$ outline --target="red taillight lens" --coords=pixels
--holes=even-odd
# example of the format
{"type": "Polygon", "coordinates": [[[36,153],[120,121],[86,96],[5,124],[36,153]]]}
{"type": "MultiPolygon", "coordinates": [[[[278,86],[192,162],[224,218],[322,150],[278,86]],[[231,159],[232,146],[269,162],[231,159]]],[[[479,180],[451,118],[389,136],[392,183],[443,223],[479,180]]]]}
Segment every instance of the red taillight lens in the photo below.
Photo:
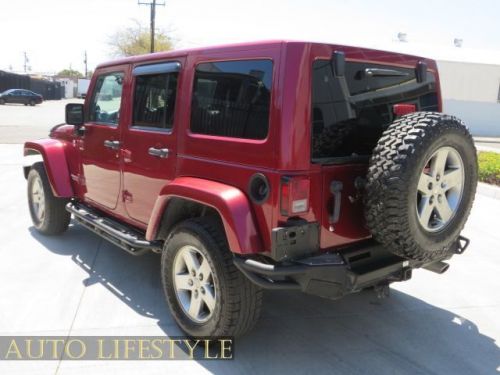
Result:
{"type": "Polygon", "coordinates": [[[405,104],[399,103],[393,105],[393,112],[397,117],[402,116],[406,114],[412,113],[416,111],[416,106],[413,104],[405,104]]]}
{"type": "Polygon", "coordinates": [[[283,216],[292,216],[294,215],[308,212],[309,208],[310,182],[308,178],[302,177],[283,177],[281,183],[280,211],[283,216]]]}

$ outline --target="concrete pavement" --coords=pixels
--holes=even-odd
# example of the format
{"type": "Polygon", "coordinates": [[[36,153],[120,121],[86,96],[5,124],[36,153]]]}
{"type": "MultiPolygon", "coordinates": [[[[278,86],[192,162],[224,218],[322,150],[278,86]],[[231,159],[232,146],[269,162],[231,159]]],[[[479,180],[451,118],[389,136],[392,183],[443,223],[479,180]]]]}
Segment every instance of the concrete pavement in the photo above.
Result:
{"type": "MultiPolygon", "coordinates": [[[[371,292],[364,292],[335,302],[294,292],[265,292],[263,314],[255,330],[236,341],[234,361],[163,361],[159,362],[91,361],[0,362],[0,374],[108,374],[113,372],[151,374],[163,373],[268,374],[492,374],[500,372],[500,250],[500,235],[498,221],[500,217],[500,201],[477,194],[471,217],[464,233],[472,242],[466,253],[452,258],[450,270],[441,276],[420,269],[409,282],[392,284],[390,298],[379,302],[371,292]]],[[[27,206],[20,145],[0,145],[0,318],[0,335],[164,335],[173,336],[181,334],[166,307],[160,283],[158,256],[153,254],[135,258],[77,225],[73,225],[60,237],[42,237],[31,226],[27,206]]]]}
{"type": "Polygon", "coordinates": [[[69,99],[50,101],[45,101],[38,105],[32,107],[21,104],[12,104],[0,105],[0,144],[19,144],[31,139],[36,139],[46,137],[53,126],[64,122],[65,118],[65,105],[68,103],[82,103],[84,100],[76,99],[69,99]]]}

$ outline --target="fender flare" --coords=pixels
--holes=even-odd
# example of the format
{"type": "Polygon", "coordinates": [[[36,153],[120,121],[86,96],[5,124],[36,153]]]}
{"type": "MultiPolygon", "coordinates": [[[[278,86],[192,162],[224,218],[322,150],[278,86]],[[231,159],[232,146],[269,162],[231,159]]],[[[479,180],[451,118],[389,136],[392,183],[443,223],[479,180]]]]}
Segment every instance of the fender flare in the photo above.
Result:
{"type": "Polygon", "coordinates": [[[233,253],[249,254],[263,251],[262,244],[248,199],[240,189],[219,182],[191,177],[180,177],[163,187],[157,199],[151,215],[146,234],[146,240],[153,240],[157,234],[164,213],[168,213],[168,204],[170,199],[179,198],[193,201],[211,207],[217,211],[221,217],[229,247],[233,253]]]}
{"type": "Polygon", "coordinates": [[[69,198],[74,196],[70,178],[69,170],[66,158],[65,149],[65,143],[61,141],[53,139],[42,139],[40,140],[26,142],[24,145],[24,156],[39,154],[42,156],[46,172],[53,192],[56,197],[69,198]]]}

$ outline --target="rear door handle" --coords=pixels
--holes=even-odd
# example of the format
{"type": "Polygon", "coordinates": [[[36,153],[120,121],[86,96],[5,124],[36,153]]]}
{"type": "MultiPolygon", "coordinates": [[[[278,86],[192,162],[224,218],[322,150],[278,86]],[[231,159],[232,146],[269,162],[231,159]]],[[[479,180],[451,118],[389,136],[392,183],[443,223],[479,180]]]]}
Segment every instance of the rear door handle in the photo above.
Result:
{"type": "Polygon", "coordinates": [[[149,155],[156,157],[163,158],[167,158],[169,154],[169,149],[167,148],[160,148],[150,147],[148,151],[149,155]]]}
{"type": "Polygon", "coordinates": [[[120,143],[119,141],[105,140],[104,142],[104,146],[111,149],[116,150],[118,150],[120,147],[120,143]]]}

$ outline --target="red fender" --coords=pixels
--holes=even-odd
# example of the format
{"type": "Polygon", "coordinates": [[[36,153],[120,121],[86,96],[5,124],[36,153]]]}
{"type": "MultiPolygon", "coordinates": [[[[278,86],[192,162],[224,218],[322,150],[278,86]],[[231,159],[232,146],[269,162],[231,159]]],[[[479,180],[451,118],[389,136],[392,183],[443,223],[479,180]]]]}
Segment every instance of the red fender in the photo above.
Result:
{"type": "Polygon", "coordinates": [[[53,139],[42,139],[35,141],[29,141],[24,144],[24,155],[26,156],[36,154],[38,153],[42,155],[45,167],[52,190],[55,196],[60,197],[69,198],[74,196],[71,184],[69,170],[66,158],[64,142],[53,139]]]}
{"type": "Polygon", "coordinates": [[[165,210],[168,209],[168,203],[170,199],[176,197],[191,200],[212,207],[220,214],[226,234],[229,246],[232,252],[244,254],[254,253],[263,251],[262,243],[254,219],[250,205],[247,198],[243,192],[236,188],[222,183],[198,178],[186,177],[179,177],[164,187],[156,201],[149,223],[146,234],[146,239],[151,240],[155,238],[165,210]]]}

